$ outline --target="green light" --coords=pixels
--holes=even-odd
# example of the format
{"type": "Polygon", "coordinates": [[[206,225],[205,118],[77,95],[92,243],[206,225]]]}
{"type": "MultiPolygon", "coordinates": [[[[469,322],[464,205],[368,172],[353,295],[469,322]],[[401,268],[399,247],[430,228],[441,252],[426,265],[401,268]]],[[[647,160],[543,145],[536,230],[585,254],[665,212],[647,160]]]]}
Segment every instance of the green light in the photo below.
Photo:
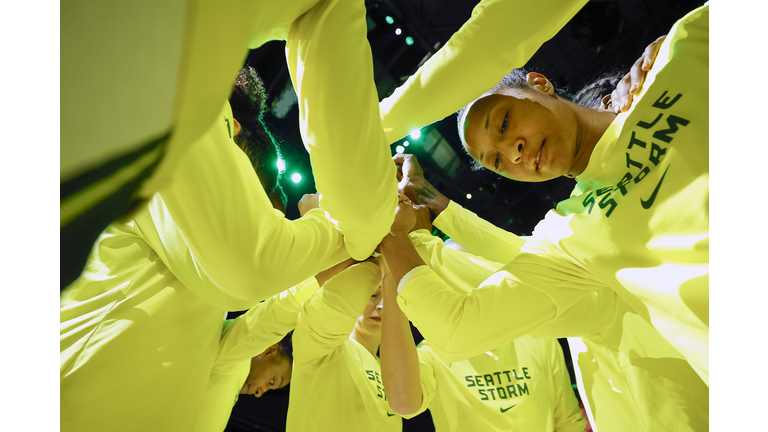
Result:
{"type": "Polygon", "coordinates": [[[406,37],[405,41],[407,45],[413,45],[414,41],[415,40],[411,37],[410,36],[406,37]]]}
{"type": "Polygon", "coordinates": [[[286,169],[286,165],[285,161],[281,158],[278,158],[276,163],[279,173],[284,173],[286,169]]]}
{"type": "Polygon", "coordinates": [[[388,24],[392,24],[394,23],[394,19],[390,16],[386,16],[385,19],[385,20],[388,24]]]}
{"type": "Polygon", "coordinates": [[[402,145],[405,147],[409,146],[409,141],[403,141],[402,145]]]}
{"type": "Polygon", "coordinates": [[[399,154],[404,153],[405,148],[403,146],[399,145],[396,148],[396,152],[399,154]]]}
{"type": "Polygon", "coordinates": [[[411,131],[410,136],[413,139],[419,139],[421,135],[421,133],[419,129],[418,129],[411,131]]]}
{"type": "Polygon", "coordinates": [[[291,176],[291,180],[295,183],[299,183],[301,181],[302,177],[299,173],[293,173],[291,176]]]}

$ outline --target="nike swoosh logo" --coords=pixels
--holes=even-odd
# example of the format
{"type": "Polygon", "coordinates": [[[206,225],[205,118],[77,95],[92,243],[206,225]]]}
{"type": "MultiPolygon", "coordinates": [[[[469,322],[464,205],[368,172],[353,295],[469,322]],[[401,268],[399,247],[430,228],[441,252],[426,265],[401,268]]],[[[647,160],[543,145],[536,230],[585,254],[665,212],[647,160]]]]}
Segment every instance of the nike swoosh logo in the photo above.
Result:
{"type": "Polygon", "coordinates": [[[397,415],[395,414],[391,414],[387,412],[387,416],[389,417],[397,415]]]}
{"type": "Polygon", "coordinates": [[[658,183],[652,194],[648,200],[641,200],[642,207],[645,209],[648,209],[652,207],[656,198],[658,192],[669,168],[669,166],[668,166],[658,183]]]}
{"type": "Polygon", "coordinates": [[[515,407],[518,404],[514,404],[516,405],[513,405],[505,409],[501,407],[500,408],[500,412],[503,413],[504,413],[515,407]]]}

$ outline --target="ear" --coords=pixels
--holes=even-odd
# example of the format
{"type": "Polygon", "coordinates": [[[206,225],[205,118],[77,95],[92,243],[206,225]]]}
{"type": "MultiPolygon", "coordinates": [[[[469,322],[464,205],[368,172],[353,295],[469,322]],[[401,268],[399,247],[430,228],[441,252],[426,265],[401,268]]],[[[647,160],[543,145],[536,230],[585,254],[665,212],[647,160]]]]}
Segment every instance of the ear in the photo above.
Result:
{"type": "Polygon", "coordinates": [[[237,120],[233,118],[233,138],[237,136],[238,136],[241,131],[242,128],[240,124],[237,120]]]}
{"type": "Polygon", "coordinates": [[[601,109],[610,109],[612,106],[611,94],[607,94],[602,98],[601,103],[601,109]]]}
{"type": "Polygon", "coordinates": [[[527,80],[528,86],[534,89],[541,91],[546,94],[550,96],[556,97],[553,84],[543,75],[535,72],[531,72],[526,76],[527,80]]]}
{"type": "Polygon", "coordinates": [[[278,344],[274,344],[270,346],[261,354],[264,357],[270,356],[278,353],[278,344]]]}

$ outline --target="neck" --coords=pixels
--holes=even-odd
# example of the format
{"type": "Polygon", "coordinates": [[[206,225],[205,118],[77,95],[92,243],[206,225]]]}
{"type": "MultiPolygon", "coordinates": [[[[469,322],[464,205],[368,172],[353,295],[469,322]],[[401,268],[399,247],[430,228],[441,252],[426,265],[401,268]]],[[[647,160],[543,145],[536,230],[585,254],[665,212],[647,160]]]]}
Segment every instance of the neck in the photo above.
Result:
{"type": "Polygon", "coordinates": [[[356,326],[351,335],[352,338],[364,347],[375,357],[380,345],[381,341],[381,333],[379,332],[374,335],[362,331],[356,326]]]}
{"type": "Polygon", "coordinates": [[[596,145],[616,117],[616,114],[609,110],[593,109],[575,105],[578,119],[578,125],[575,161],[574,165],[569,169],[568,174],[576,176],[582,173],[586,168],[596,145]]]}

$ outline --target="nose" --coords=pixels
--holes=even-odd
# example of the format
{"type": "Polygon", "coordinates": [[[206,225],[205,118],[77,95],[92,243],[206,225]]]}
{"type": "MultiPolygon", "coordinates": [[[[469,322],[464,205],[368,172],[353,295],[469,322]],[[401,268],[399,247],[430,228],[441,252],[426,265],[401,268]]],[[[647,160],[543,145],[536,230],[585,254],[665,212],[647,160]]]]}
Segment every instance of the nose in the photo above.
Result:
{"type": "Polygon", "coordinates": [[[510,161],[514,164],[518,164],[522,162],[523,151],[525,146],[525,143],[523,139],[517,139],[507,148],[506,155],[510,161]]]}
{"type": "Polygon", "coordinates": [[[264,389],[261,387],[259,387],[254,394],[258,399],[270,389],[264,389]]]}

